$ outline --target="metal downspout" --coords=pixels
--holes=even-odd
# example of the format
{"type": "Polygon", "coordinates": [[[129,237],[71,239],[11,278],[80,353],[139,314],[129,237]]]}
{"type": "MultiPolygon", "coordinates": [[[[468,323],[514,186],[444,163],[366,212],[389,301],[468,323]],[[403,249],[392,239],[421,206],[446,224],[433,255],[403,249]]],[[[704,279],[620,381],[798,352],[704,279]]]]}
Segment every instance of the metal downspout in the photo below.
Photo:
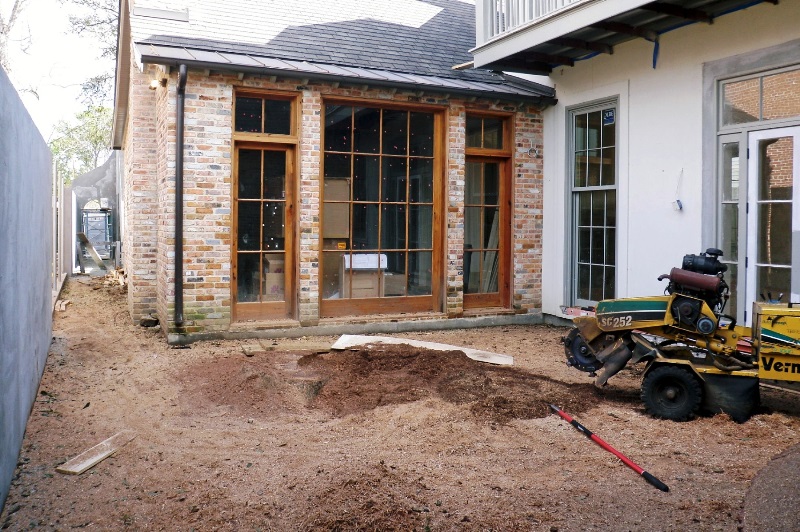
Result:
{"type": "Polygon", "coordinates": [[[175,304],[174,320],[177,327],[181,327],[184,323],[183,278],[183,205],[184,198],[183,189],[184,125],[185,101],[185,93],[187,78],[187,68],[186,64],[180,64],[177,91],[176,144],[175,223],[175,261],[174,282],[175,304]]]}

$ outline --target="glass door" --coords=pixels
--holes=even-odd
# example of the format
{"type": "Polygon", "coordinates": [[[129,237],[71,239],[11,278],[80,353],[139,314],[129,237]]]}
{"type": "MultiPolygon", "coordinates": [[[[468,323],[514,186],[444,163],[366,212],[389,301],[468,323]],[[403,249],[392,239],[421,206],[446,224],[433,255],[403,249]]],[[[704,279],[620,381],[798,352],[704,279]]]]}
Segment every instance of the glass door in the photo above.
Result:
{"type": "Polygon", "coordinates": [[[271,319],[292,317],[293,312],[293,230],[293,196],[292,192],[294,149],[285,148],[238,147],[235,174],[235,239],[233,272],[234,320],[271,319]]]}
{"type": "Polygon", "coordinates": [[[755,300],[782,304],[789,300],[791,292],[792,267],[800,268],[800,242],[792,242],[800,232],[800,212],[792,206],[799,199],[800,187],[798,181],[800,173],[800,127],[792,127],[753,132],[748,135],[748,188],[747,227],[748,249],[746,282],[747,288],[747,310],[755,300]]]}

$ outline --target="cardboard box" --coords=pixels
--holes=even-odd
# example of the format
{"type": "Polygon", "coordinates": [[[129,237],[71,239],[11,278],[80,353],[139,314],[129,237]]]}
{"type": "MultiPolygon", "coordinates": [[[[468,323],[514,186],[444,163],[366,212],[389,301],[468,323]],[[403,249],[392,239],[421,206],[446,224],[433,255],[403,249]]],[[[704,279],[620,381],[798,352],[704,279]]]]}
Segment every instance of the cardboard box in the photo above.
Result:
{"type": "Polygon", "coordinates": [[[284,266],[285,262],[284,259],[265,259],[265,273],[284,273],[284,266]]]}
{"type": "Polygon", "coordinates": [[[404,274],[384,272],[383,276],[384,286],[384,296],[407,296],[407,276],[404,274]]]}
{"type": "Polygon", "coordinates": [[[379,297],[382,295],[380,279],[381,279],[381,271],[377,270],[369,271],[352,270],[352,278],[349,270],[344,270],[341,280],[343,297],[360,298],[370,298],[379,297]],[[352,294],[350,291],[352,286],[352,294]]]}
{"type": "Polygon", "coordinates": [[[263,288],[263,301],[284,301],[285,281],[284,272],[278,273],[266,273],[264,277],[263,288]]]}
{"type": "Polygon", "coordinates": [[[323,238],[349,238],[350,220],[350,179],[334,179],[328,178],[324,180],[322,224],[323,223],[322,233],[323,238]],[[348,203],[332,203],[332,201],[339,201],[348,203]]]}

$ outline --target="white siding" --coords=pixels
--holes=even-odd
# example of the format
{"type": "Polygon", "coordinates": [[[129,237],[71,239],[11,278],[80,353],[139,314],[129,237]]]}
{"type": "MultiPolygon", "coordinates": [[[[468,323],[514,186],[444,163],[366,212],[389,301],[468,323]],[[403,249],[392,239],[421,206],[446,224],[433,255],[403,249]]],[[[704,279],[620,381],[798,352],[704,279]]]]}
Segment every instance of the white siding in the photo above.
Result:
{"type": "Polygon", "coordinates": [[[560,316],[559,305],[568,303],[566,287],[570,284],[567,269],[570,223],[567,205],[567,110],[574,105],[615,97],[619,102],[617,286],[618,298],[660,294],[665,287],[656,277],[679,265],[684,254],[702,252],[701,224],[713,224],[715,213],[710,209],[703,210],[702,185],[703,153],[702,123],[703,107],[703,63],[776,45],[800,38],[800,2],[776,5],[764,4],[718,18],[713,25],[696,24],[662,35],[657,68],[652,68],[653,44],[642,39],[617,46],[614,54],[599,56],[556,71],[550,76],[556,88],[558,105],[546,111],[544,136],[545,186],[543,293],[543,312],[560,316]],[[685,206],[682,211],[673,211],[672,202],[677,196],[685,206]]]}

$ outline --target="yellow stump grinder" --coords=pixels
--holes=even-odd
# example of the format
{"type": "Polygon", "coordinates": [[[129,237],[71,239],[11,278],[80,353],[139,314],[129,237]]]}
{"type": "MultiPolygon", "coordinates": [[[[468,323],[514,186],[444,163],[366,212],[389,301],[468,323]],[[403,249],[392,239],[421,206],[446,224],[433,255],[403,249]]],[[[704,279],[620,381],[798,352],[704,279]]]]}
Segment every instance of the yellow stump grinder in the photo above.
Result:
{"type": "Polygon", "coordinates": [[[680,421],[690,419],[702,410],[712,413],[725,412],[738,422],[747,420],[759,405],[759,380],[767,380],[800,382],[800,307],[789,304],[753,303],[753,328],[737,325],[734,317],[723,314],[729,291],[723,275],[728,268],[718,260],[721,250],[710,248],[705,253],[685,255],[681,268],[676,268],[658,278],[669,282],[663,296],[630,298],[600,301],[596,306],[594,315],[574,317],[574,327],[563,339],[568,364],[595,377],[595,384],[600,387],[629,363],[646,363],[641,390],[641,397],[647,412],[656,417],[680,421]]]}

